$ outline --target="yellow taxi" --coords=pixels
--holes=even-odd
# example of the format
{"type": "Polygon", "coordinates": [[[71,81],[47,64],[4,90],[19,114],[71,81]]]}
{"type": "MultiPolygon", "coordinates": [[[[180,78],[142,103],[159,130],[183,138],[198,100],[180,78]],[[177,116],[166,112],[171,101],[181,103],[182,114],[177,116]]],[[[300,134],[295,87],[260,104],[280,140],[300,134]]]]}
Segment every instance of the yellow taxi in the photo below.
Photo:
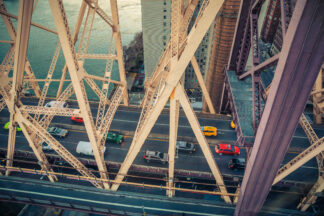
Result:
{"type": "Polygon", "coordinates": [[[204,135],[207,136],[217,136],[217,128],[212,126],[202,126],[201,129],[202,130],[204,135]]]}
{"type": "Polygon", "coordinates": [[[235,124],[232,120],[230,124],[230,125],[232,129],[235,129],[235,124]]]}

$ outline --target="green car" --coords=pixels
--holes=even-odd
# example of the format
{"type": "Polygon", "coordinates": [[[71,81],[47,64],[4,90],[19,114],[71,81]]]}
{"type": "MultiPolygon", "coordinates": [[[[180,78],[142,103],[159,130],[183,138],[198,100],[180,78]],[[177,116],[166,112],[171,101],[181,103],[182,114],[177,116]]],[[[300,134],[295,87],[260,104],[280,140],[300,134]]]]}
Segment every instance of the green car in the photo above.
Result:
{"type": "MultiPolygon", "coordinates": [[[[4,129],[9,130],[9,128],[10,122],[8,122],[4,125],[4,129]]],[[[23,130],[18,126],[16,128],[16,132],[17,131],[19,132],[23,130]]]]}
{"type": "Polygon", "coordinates": [[[106,142],[115,143],[121,144],[122,143],[124,139],[122,135],[112,132],[108,132],[106,140],[106,142]]]}

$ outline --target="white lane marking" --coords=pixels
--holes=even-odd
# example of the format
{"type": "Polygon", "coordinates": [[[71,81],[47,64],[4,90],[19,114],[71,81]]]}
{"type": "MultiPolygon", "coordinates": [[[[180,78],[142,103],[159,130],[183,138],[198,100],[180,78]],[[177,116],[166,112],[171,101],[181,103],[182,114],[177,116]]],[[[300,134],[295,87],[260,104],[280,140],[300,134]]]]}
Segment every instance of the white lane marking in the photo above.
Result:
{"type": "MultiPolygon", "coordinates": [[[[137,125],[138,121],[129,120],[115,119],[114,119],[114,121],[126,122],[131,123],[136,123],[137,125]]],[[[216,128],[218,129],[218,131],[232,132],[235,130],[220,129],[216,128]]],[[[169,124],[163,123],[162,123],[157,123],[154,125],[167,126],[168,128],[169,124]]],[[[192,127],[190,126],[180,125],[179,123],[179,127],[190,128],[192,127]]]]}

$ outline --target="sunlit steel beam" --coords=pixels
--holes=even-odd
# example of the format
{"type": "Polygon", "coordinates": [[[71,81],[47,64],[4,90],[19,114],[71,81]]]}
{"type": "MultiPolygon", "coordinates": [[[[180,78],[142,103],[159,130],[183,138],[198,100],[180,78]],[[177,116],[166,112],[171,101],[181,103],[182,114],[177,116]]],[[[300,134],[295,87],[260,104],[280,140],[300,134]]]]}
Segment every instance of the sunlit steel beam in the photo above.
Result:
{"type": "MultiPolygon", "coordinates": [[[[14,68],[12,85],[11,90],[11,96],[13,99],[11,103],[7,103],[8,108],[11,110],[10,115],[9,135],[8,142],[7,162],[7,166],[12,166],[13,162],[13,158],[15,147],[16,138],[17,118],[15,106],[18,99],[23,89],[23,81],[25,64],[29,38],[31,18],[32,18],[33,0],[29,1],[20,0],[19,4],[18,17],[17,32],[15,44],[14,68]]],[[[6,172],[6,175],[9,175],[9,172],[6,172]]]]}
{"type": "Polygon", "coordinates": [[[161,92],[156,96],[158,96],[151,109],[147,113],[143,114],[142,120],[140,119],[136,132],[129,151],[115,179],[117,183],[112,186],[112,190],[117,190],[119,186],[119,182],[121,182],[134,160],[144,142],[151,130],[168,99],[174,88],[175,88],[184,72],[186,67],[193,56],[195,51],[198,47],[202,39],[223,3],[223,1],[209,1],[209,2],[197,18],[197,22],[196,23],[185,40],[185,45],[177,63],[171,70],[168,74],[165,82],[162,80],[161,92]]]}
{"type": "MultiPolygon", "coordinates": [[[[76,55],[74,46],[67,21],[63,4],[63,2],[59,0],[55,1],[49,0],[49,3],[57,30],[62,48],[65,58],[66,62],[72,82],[73,86],[75,92],[85,125],[92,148],[95,159],[102,178],[107,180],[107,168],[104,159],[104,148],[99,149],[97,145],[97,141],[98,141],[95,130],[95,126],[93,120],[83,81],[82,78],[83,72],[83,68],[79,64],[76,55]]],[[[104,183],[104,186],[107,190],[109,187],[108,183],[104,183]]]]}

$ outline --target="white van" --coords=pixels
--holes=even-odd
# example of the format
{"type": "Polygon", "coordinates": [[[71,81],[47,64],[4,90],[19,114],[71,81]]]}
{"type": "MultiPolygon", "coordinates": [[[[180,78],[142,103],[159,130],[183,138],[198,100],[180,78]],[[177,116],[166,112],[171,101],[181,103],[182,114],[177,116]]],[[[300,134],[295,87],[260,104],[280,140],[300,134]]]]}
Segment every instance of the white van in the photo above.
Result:
{"type": "MultiPolygon", "coordinates": [[[[76,152],[80,154],[92,156],[94,155],[93,152],[92,147],[90,142],[86,141],[79,141],[79,142],[76,148],[76,152]]],[[[106,148],[105,146],[104,151],[105,153],[106,148]]]]}

